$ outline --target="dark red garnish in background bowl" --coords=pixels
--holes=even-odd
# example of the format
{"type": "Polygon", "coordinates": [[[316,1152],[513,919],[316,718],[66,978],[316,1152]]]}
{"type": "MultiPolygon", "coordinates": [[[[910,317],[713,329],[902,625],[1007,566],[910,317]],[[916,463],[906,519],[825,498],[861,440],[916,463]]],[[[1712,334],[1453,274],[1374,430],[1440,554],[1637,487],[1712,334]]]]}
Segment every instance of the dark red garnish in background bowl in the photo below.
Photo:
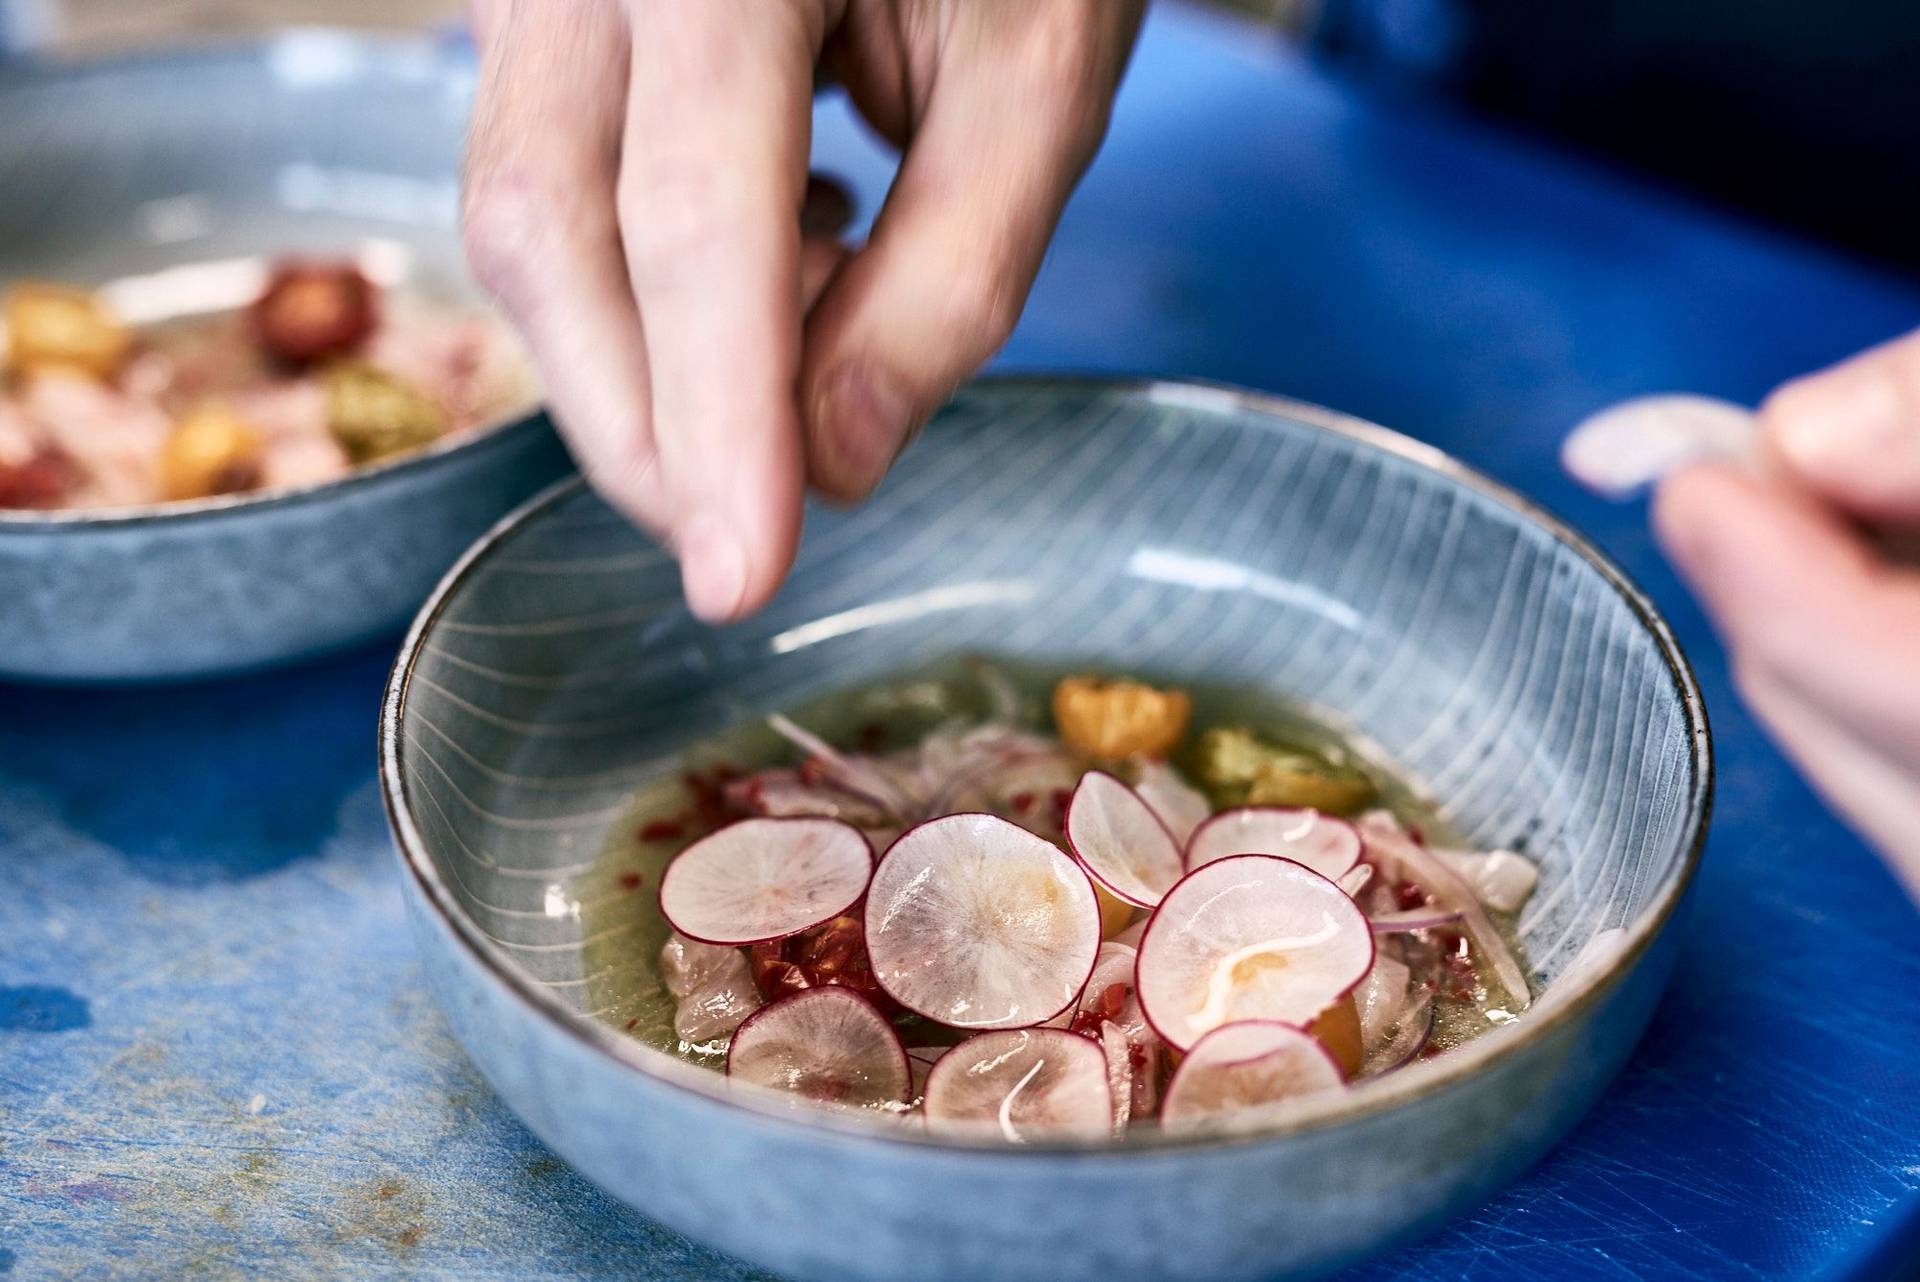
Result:
{"type": "Polygon", "coordinates": [[[273,357],[292,366],[303,366],[352,353],[372,334],[378,323],[379,301],[376,286],[352,264],[290,261],[277,266],[260,298],[249,308],[248,319],[258,344],[273,357]]]}

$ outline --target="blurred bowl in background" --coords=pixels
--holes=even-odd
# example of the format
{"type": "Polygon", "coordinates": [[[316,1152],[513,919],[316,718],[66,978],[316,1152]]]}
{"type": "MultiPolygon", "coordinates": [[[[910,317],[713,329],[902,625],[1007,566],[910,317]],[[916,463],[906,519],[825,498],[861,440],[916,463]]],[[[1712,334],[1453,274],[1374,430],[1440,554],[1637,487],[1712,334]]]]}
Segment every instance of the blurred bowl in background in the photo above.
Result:
{"type": "MultiPolygon", "coordinates": [[[[448,302],[479,301],[462,263],[457,227],[459,157],[474,67],[463,45],[423,38],[298,31],[268,40],[105,63],[0,70],[0,280],[69,280],[166,313],[237,305],[220,290],[286,253],[357,258],[389,286],[448,302]]],[[[399,629],[449,564],[504,511],[569,470],[565,453],[542,414],[529,413],[448,439],[430,449],[310,487],[108,512],[0,512],[0,679],[108,681],[196,677],[260,667],[342,648],[399,629]]]]}

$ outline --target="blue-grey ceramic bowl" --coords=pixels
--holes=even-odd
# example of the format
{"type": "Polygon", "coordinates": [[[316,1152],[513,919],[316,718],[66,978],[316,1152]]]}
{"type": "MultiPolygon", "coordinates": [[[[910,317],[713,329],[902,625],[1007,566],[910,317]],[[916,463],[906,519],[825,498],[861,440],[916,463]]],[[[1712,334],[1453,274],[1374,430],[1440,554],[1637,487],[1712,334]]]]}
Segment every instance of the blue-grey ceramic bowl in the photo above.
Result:
{"type": "MultiPolygon", "coordinates": [[[[175,266],[297,251],[354,251],[377,243],[422,292],[456,296],[469,291],[456,234],[457,168],[472,70],[470,57],[430,41],[298,32],[264,42],[123,62],[0,72],[0,281],[51,278],[96,285],[175,266]]],[[[273,664],[399,631],[452,561],[501,514],[566,471],[565,453],[537,415],[464,436],[426,453],[303,490],[101,514],[0,512],[0,679],[123,680],[196,676],[273,664]]]]}
{"type": "Polygon", "coordinates": [[[1515,1177],[1581,1116],[1629,1054],[1669,973],[1677,941],[1673,925],[1702,841],[1711,790],[1708,737],[1697,689],[1666,627],[1637,590],[1584,540],[1522,500],[1421,444],[1325,411],[1233,391],[1185,385],[1014,379],[966,388],[866,508],[813,514],[791,582],[764,615],[717,632],[688,617],[669,558],[576,484],[551,490],[504,523],[449,575],[413,628],[389,686],[381,728],[382,771],[419,941],[455,1031],[501,1095],[554,1150],[650,1216],[764,1265],[809,1278],[1080,1281],[1265,1278],[1326,1269],[1431,1226],[1515,1177]],[[582,953],[581,880],[628,795],[702,733],[839,686],[964,650],[1131,667],[1265,687],[1331,709],[1426,784],[1464,835],[1487,846],[1522,846],[1542,863],[1542,882],[1521,924],[1542,992],[1529,1014],[1456,1052],[1363,1085],[1329,1111],[1300,1112],[1260,1134],[1179,1138],[1144,1130],[1108,1146],[981,1147],[791,1111],[729,1093],[723,1080],[638,1043],[595,1015],[582,953]]]}

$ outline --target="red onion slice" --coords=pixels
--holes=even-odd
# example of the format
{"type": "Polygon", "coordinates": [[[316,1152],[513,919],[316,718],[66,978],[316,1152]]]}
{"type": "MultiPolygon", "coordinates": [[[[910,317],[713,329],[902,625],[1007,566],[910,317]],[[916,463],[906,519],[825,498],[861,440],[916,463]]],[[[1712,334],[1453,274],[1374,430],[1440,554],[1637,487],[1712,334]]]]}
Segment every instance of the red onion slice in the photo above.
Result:
{"type": "Polygon", "coordinates": [[[1174,1128],[1233,1110],[1275,1103],[1285,1099],[1344,1088],[1344,1078],[1337,1064],[1318,1039],[1287,1023],[1248,1021],[1221,1026],[1200,1039],[1175,1071],[1161,1107],[1162,1122],[1174,1128]]]}
{"type": "Polygon", "coordinates": [[[1461,921],[1461,914],[1459,910],[1431,906],[1422,908],[1376,914],[1368,919],[1370,928],[1375,934],[1390,934],[1440,928],[1461,921]]]}
{"type": "Polygon", "coordinates": [[[1524,970],[1473,892],[1448,865],[1402,831],[1394,820],[1369,817],[1361,823],[1372,858],[1397,866],[1400,875],[1422,887],[1443,908],[1457,912],[1472,945],[1514,1004],[1513,1014],[1523,1010],[1531,1003],[1531,992],[1524,970]]]}

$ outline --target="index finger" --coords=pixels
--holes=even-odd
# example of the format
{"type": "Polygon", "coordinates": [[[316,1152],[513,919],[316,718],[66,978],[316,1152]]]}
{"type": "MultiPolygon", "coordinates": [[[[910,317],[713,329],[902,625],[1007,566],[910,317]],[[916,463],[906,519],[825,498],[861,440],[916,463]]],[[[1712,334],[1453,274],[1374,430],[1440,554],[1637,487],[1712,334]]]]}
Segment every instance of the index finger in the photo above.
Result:
{"type": "Polygon", "coordinates": [[[709,0],[698,5],[642,4],[634,7],[629,99],[618,200],[629,275],[641,316],[652,383],[652,422],[689,604],[712,621],[737,617],[763,604],[783,578],[798,537],[805,469],[795,402],[801,309],[799,221],[811,124],[811,67],[819,35],[808,23],[808,6],[709,0]]]}

